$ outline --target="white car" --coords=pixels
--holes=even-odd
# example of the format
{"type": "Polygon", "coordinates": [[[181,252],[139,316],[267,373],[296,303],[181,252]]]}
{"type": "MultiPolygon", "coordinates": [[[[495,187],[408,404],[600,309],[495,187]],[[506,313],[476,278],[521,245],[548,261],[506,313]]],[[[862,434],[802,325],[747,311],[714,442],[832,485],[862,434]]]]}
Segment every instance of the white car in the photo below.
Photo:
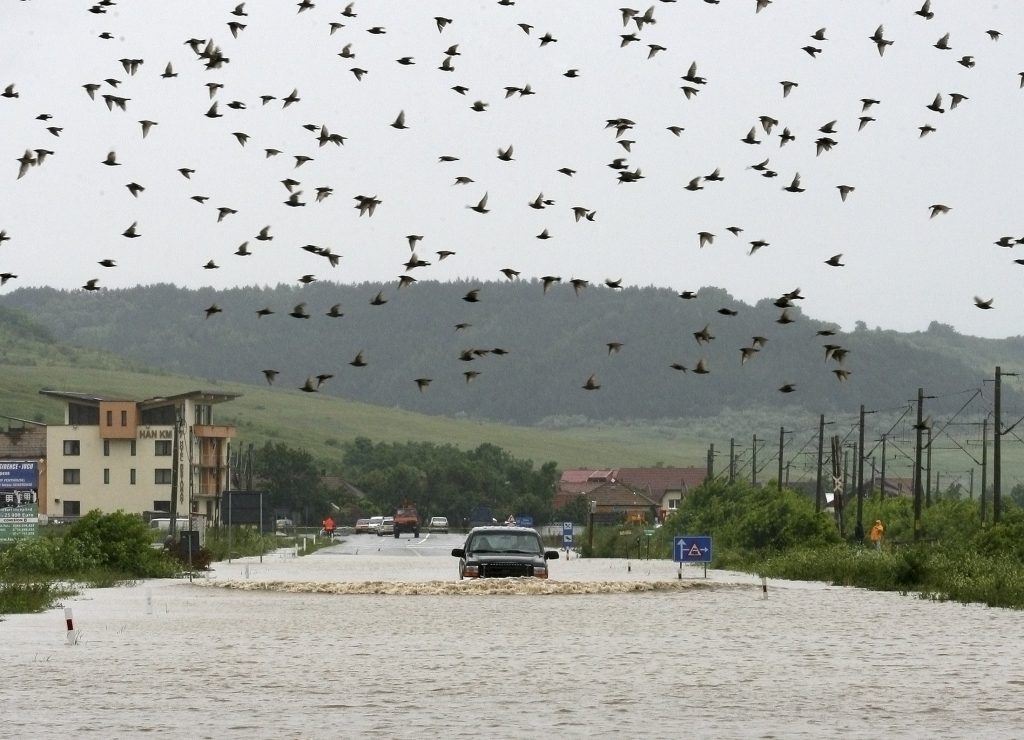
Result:
{"type": "Polygon", "coordinates": [[[394,518],[389,516],[390,517],[383,517],[379,526],[377,527],[376,532],[378,536],[390,535],[394,535],[394,518]]]}
{"type": "Polygon", "coordinates": [[[384,519],[384,516],[374,516],[370,518],[366,531],[371,534],[378,533],[381,525],[384,519]]]}
{"type": "Polygon", "coordinates": [[[436,516],[431,518],[428,527],[428,532],[438,532],[447,534],[449,527],[447,518],[442,516],[436,516]]]}

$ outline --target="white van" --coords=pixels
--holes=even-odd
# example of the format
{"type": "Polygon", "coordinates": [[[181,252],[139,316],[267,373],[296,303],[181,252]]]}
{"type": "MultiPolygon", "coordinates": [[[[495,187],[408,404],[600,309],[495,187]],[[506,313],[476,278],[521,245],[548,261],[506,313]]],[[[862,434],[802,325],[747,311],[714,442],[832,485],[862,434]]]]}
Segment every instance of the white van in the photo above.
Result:
{"type": "MultiPolygon", "coordinates": [[[[149,523],[150,528],[169,532],[171,519],[169,518],[152,518],[149,523]]],[[[178,517],[176,527],[178,531],[189,529],[189,522],[188,518],[179,518],[178,517]]]]}

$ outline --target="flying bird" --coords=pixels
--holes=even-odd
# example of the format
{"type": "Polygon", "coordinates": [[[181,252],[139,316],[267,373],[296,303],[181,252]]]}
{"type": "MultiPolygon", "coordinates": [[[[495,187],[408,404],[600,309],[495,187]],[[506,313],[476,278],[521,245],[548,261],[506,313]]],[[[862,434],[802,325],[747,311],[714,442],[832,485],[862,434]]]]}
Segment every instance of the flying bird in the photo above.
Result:
{"type": "Polygon", "coordinates": [[[600,388],[601,386],[595,374],[591,374],[587,379],[583,385],[582,388],[586,390],[595,390],[600,388]]]}
{"type": "Polygon", "coordinates": [[[488,193],[485,192],[485,194],[476,205],[468,205],[467,207],[479,213],[484,214],[489,213],[489,210],[487,209],[488,193]]]}

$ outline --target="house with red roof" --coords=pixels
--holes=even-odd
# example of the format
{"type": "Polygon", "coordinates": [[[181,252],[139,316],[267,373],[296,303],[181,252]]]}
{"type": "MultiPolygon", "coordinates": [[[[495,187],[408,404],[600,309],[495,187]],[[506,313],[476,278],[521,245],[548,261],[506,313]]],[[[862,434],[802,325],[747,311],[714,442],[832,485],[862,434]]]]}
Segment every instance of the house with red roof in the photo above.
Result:
{"type": "Polygon", "coordinates": [[[654,508],[655,515],[660,520],[676,509],[679,504],[689,491],[703,483],[707,474],[706,467],[645,467],[641,468],[589,469],[572,469],[563,471],[556,489],[554,504],[556,509],[564,507],[580,496],[587,496],[589,500],[594,500],[593,491],[609,484],[617,484],[648,502],[640,505],[654,508]]]}

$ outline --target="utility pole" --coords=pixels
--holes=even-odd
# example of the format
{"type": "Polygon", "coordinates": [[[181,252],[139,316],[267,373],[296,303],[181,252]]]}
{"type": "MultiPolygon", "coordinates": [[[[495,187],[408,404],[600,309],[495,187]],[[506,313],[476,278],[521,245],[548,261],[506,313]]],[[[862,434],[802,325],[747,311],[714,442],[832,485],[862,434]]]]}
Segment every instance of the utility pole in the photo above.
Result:
{"type": "Polygon", "coordinates": [[[859,451],[856,458],[857,466],[857,522],[855,532],[855,538],[859,541],[863,541],[864,536],[863,519],[863,482],[864,460],[865,416],[865,409],[862,403],[859,409],[859,451]]]}
{"type": "Polygon", "coordinates": [[[972,466],[969,470],[969,496],[971,501],[975,500],[974,499],[974,469],[972,466]]]}
{"type": "Polygon", "coordinates": [[[930,427],[927,430],[928,441],[927,442],[926,469],[927,474],[925,480],[926,485],[925,490],[925,494],[926,508],[930,508],[932,501],[932,488],[931,484],[932,464],[932,431],[930,427]]]}
{"type": "Polygon", "coordinates": [[[707,455],[707,479],[709,482],[714,480],[714,444],[710,443],[707,455]]]}
{"type": "Polygon", "coordinates": [[[879,497],[880,503],[884,501],[885,496],[886,474],[886,434],[882,434],[882,455],[880,475],[879,497]]]}
{"type": "Polygon", "coordinates": [[[777,488],[781,493],[783,482],[783,470],[784,436],[785,432],[784,427],[780,426],[779,439],[778,466],[777,488]]]}
{"type": "Polygon", "coordinates": [[[999,523],[1001,516],[1001,438],[1003,433],[1001,421],[1001,376],[1016,376],[1017,373],[1003,373],[1000,366],[996,366],[995,371],[994,396],[993,467],[993,523],[999,523]]]}
{"type": "Polygon", "coordinates": [[[728,482],[732,484],[735,478],[735,437],[730,438],[729,467],[728,482]]]}
{"type": "Polygon", "coordinates": [[[987,416],[983,419],[982,454],[982,469],[981,490],[980,494],[981,502],[981,520],[983,526],[987,521],[987,497],[986,493],[987,485],[987,455],[988,447],[987,443],[988,439],[987,426],[988,419],[987,416]]]}
{"type": "Polygon", "coordinates": [[[922,459],[923,403],[923,388],[919,387],[917,399],[917,417],[915,428],[914,497],[914,521],[913,538],[915,542],[920,538],[921,530],[921,516],[923,489],[921,477],[922,471],[922,459]]]}
{"type": "Polygon", "coordinates": [[[753,437],[752,449],[751,482],[752,487],[756,488],[757,484],[757,437],[755,433],[753,437]]]}
{"type": "Polygon", "coordinates": [[[821,512],[822,507],[822,480],[823,448],[824,416],[822,413],[819,417],[818,441],[816,477],[815,496],[815,513],[821,512]]]}

